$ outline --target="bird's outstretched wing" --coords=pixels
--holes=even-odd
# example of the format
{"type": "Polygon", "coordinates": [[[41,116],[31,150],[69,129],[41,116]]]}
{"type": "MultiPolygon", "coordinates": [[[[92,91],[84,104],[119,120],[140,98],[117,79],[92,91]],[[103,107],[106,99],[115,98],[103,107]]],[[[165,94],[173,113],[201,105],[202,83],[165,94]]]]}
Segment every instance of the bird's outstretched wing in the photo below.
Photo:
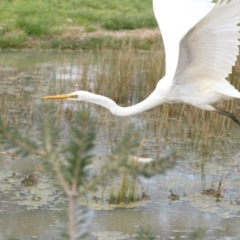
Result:
{"type": "Polygon", "coordinates": [[[211,0],[153,0],[153,7],[156,19],[159,25],[163,40],[164,44],[166,60],[166,75],[168,75],[168,79],[173,79],[178,64],[179,54],[179,49],[180,41],[189,30],[206,15],[213,9],[214,5],[211,0]]]}
{"type": "Polygon", "coordinates": [[[240,29],[237,25],[240,21],[240,0],[233,0],[229,2],[225,0],[218,2],[214,8],[185,35],[180,44],[180,49],[179,60],[175,77],[175,81],[183,81],[188,79],[192,81],[198,76],[209,81],[216,81],[224,79],[232,71],[232,67],[235,63],[236,57],[239,53],[239,49],[240,29]]]}

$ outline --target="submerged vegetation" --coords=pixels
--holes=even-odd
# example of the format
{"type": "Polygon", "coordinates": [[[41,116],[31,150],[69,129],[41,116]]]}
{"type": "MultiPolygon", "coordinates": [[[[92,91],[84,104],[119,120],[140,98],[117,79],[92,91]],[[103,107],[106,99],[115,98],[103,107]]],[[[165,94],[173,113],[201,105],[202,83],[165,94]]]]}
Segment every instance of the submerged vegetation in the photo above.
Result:
{"type": "MultiPolygon", "coordinates": [[[[116,46],[114,37],[107,37],[109,31],[128,30],[132,30],[140,28],[153,28],[157,27],[157,23],[153,15],[152,4],[151,0],[137,1],[104,0],[100,3],[95,0],[84,0],[80,1],[68,0],[60,1],[54,0],[50,1],[44,0],[29,1],[17,0],[4,0],[0,2],[1,13],[0,20],[0,48],[30,48],[34,47],[41,48],[69,48],[67,49],[83,48],[87,45],[93,47],[107,41],[109,47],[116,46]],[[89,33],[89,37],[85,37],[89,33]]],[[[137,38],[142,38],[140,31],[139,34],[131,38],[134,42],[137,38]]],[[[127,33],[123,40],[127,37],[127,33]]],[[[145,41],[150,39],[142,39],[145,41]]],[[[141,47],[141,45],[135,47],[141,47]]]]}

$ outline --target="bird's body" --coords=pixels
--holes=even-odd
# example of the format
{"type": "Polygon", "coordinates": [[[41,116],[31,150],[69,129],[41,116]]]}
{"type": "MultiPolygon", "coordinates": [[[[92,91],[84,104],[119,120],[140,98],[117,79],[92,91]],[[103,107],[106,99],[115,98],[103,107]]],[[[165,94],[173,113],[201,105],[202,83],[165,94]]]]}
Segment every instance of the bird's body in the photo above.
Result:
{"type": "Polygon", "coordinates": [[[233,0],[229,2],[226,0],[220,0],[215,4],[208,0],[153,0],[153,4],[154,12],[160,28],[164,44],[166,59],[166,74],[158,83],[155,90],[151,93],[149,97],[137,104],[129,107],[123,107],[119,106],[112,100],[106,97],[84,91],[77,91],[69,94],[43,97],[46,99],[67,99],[83,101],[94,103],[102,106],[108,109],[114,114],[118,116],[127,116],[136,114],[157,106],[164,103],[173,103],[178,102],[189,104],[201,109],[211,111],[216,111],[231,118],[240,125],[240,121],[231,113],[213,107],[212,104],[222,100],[228,100],[234,98],[240,98],[240,92],[225,79],[231,72],[237,56],[239,52],[240,27],[236,25],[240,22],[240,0],[233,0]]]}

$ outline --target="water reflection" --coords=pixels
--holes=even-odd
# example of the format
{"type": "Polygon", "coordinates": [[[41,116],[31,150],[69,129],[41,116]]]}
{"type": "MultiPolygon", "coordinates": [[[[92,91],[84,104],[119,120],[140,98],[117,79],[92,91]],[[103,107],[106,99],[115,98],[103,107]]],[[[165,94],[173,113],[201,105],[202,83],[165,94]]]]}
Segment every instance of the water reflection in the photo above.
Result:
{"type": "MultiPolygon", "coordinates": [[[[141,153],[145,157],[157,158],[166,154],[174,149],[181,151],[182,157],[179,161],[177,167],[163,175],[148,179],[140,178],[139,182],[144,190],[150,197],[150,201],[144,205],[130,209],[122,209],[90,211],[89,215],[93,218],[90,230],[93,234],[88,239],[132,239],[135,231],[138,226],[150,225],[153,232],[160,239],[169,238],[173,239],[186,238],[198,227],[206,229],[206,239],[228,239],[236,239],[240,234],[240,185],[239,128],[224,118],[217,118],[211,114],[180,105],[173,106],[165,105],[142,114],[126,118],[118,118],[111,115],[103,108],[89,104],[72,102],[53,102],[54,112],[60,120],[56,123],[62,131],[62,142],[67,141],[69,132],[65,123],[70,120],[79,109],[87,108],[97,123],[97,143],[94,153],[99,157],[111,153],[130,123],[135,125],[139,130],[144,142],[141,153]],[[218,189],[220,183],[221,200],[217,202],[215,196],[203,194],[205,190],[218,189]],[[176,201],[169,201],[170,189],[175,194],[179,195],[180,199],[176,201]]],[[[159,79],[162,73],[156,64],[159,53],[135,53],[130,56],[119,51],[112,54],[108,52],[83,52],[78,54],[70,53],[32,52],[2,52],[0,58],[0,112],[5,121],[13,123],[27,136],[37,141],[39,137],[39,127],[43,112],[41,106],[42,96],[51,94],[69,92],[82,89],[106,95],[125,105],[130,105],[140,100],[150,93],[156,84],[152,79],[159,79]],[[124,65],[119,59],[125,59],[127,55],[129,61],[124,65]]],[[[46,205],[41,200],[33,210],[31,202],[20,204],[22,200],[17,203],[16,196],[26,195],[23,191],[28,191],[28,197],[33,197],[33,189],[21,185],[21,180],[33,173],[41,179],[45,179],[42,183],[50,181],[45,173],[37,171],[37,166],[41,165],[41,161],[35,157],[31,157],[24,159],[15,156],[14,160],[5,152],[13,149],[0,149],[0,181],[1,185],[0,190],[0,225],[1,239],[11,236],[16,236],[20,239],[27,239],[34,237],[41,239],[54,239],[55,231],[59,217],[56,210],[62,211],[62,205],[65,201],[59,196],[52,198],[58,193],[51,187],[52,194],[47,195],[39,185],[39,194],[45,194],[46,205]],[[6,184],[6,179],[16,171],[18,183],[15,183],[15,191],[6,184]]],[[[228,103],[236,109],[238,102],[228,103]]],[[[232,78],[239,79],[239,74],[235,74],[232,78]]]]}
{"type": "Polygon", "coordinates": [[[53,236],[56,235],[56,231],[55,226],[57,221],[58,221],[54,213],[44,209],[39,210],[32,210],[28,211],[23,207],[19,207],[14,204],[5,204],[1,203],[1,207],[0,234],[0,239],[8,239],[8,237],[15,237],[18,239],[53,239],[53,236]]]}

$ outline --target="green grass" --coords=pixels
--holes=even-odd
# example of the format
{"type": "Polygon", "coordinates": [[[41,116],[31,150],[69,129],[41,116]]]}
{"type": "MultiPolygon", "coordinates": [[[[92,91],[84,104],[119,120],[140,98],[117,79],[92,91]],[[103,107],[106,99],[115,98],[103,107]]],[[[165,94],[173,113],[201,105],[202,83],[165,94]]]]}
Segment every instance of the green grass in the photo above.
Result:
{"type": "Polygon", "coordinates": [[[156,26],[156,21],[151,15],[147,14],[144,14],[140,15],[130,16],[118,15],[114,16],[105,20],[101,25],[104,28],[110,30],[120,30],[127,29],[146,28],[155,28],[156,26]]]}
{"type": "Polygon", "coordinates": [[[11,36],[6,37],[4,38],[0,38],[0,47],[1,49],[14,48],[25,48],[27,45],[27,39],[25,35],[23,34],[19,34],[18,32],[18,34],[11,36]]]}
{"type": "Polygon", "coordinates": [[[96,49],[94,50],[103,49],[119,49],[123,47],[127,47],[128,46],[134,49],[149,50],[152,46],[161,48],[161,42],[160,38],[150,39],[152,40],[144,39],[140,41],[134,38],[128,38],[130,37],[116,39],[109,37],[102,37],[98,38],[92,37],[94,38],[88,38],[80,41],[70,40],[61,40],[53,39],[42,44],[40,48],[47,49],[57,49],[64,50],[69,49],[73,50],[80,49],[87,50],[91,50],[96,49]]]}
{"type": "Polygon", "coordinates": [[[68,27],[77,26],[83,27],[86,32],[92,32],[99,29],[116,30],[143,28],[153,28],[157,26],[153,13],[151,0],[100,0],[83,0],[79,1],[75,0],[21,0],[2,0],[0,3],[1,14],[0,15],[0,39],[9,39],[9,36],[12,36],[20,32],[28,38],[34,38],[42,39],[51,38],[57,39],[59,35],[65,31],[68,27]]]}

